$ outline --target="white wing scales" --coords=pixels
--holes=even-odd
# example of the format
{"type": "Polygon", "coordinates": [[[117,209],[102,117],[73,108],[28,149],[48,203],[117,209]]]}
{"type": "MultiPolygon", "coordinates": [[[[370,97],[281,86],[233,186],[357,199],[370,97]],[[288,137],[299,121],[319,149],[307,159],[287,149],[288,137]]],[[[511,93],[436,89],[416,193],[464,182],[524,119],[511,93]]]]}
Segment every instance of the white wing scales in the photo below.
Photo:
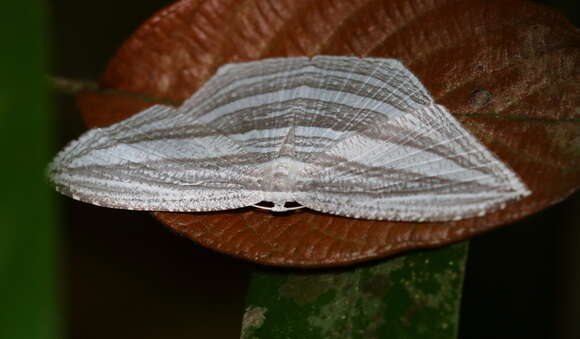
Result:
{"type": "Polygon", "coordinates": [[[213,133],[212,129],[202,124],[192,122],[169,107],[155,106],[108,128],[90,130],[62,151],[55,159],[49,168],[50,176],[60,192],[82,201],[108,207],[141,210],[184,211],[204,211],[237,208],[254,204],[262,200],[257,177],[252,166],[252,157],[224,136],[213,133]],[[235,182],[230,178],[239,178],[242,182],[235,182]]]}
{"type": "Polygon", "coordinates": [[[263,200],[276,202],[275,210],[284,210],[284,201],[296,201],[309,208],[334,214],[361,218],[409,221],[439,221],[471,217],[500,208],[507,202],[530,193],[518,177],[465,130],[442,106],[436,105],[418,79],[398,61],[390,59],[321,56],[313,58],[279,58],[224,66],[197,92],[178,109],[155,106],[108,128],[91,130],[61,152],[50,166],[51,177],[59,191],[83,201],[110,207],[147,210],[192,211],[221,210],[254,205],[263,200]]]}
{"type": "Polygon", "coordinates": [[[508,201],[530,194],[526,188],[516,176],[458,124],[442,106],[434,105],[421,109],[419,117],[409,114],[390,121],[376,122],[375,127],[337,143],[314,164],[316,175],[303,183],[305,192],[298,202],[311,208],[329,213],[347,216],[405,221],[443,221],[477,216],[488,211],[499,209],[508,201]]]}

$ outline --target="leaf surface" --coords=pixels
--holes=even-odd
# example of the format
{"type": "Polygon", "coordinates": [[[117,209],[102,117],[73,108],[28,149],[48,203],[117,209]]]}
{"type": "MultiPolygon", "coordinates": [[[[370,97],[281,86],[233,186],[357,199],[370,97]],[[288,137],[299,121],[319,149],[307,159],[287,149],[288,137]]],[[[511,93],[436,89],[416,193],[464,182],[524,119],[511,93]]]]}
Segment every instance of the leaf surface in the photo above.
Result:
{"type": "MultiPolygon", "coordinates": [[[[174,230],[210,248],[256,262],[273,265],[313,267],[343,265],[388,255],[415,248],[436,246],[457,241],[522,218],[564,199],[580,187],[580,32],[561,15],[546,7],[521,0],[485,0],[463,1],[441,0],[319,0],[181,0],[154,15],[133,34],[110,62],[101,80],[106,87],[179,102],[190,96],[223,64],[271,57],[329,55],[347,55],[398,58],[417,75],[438,103],[445,105],[463,125],[520,176],[533,193],[503,210],[480,217],[445,223],[415,223],[355,220],[303,210],[285,216],[271,215],[251,208],[217,213],[152,213],[174,230]]],[[[80,96],[79,101],[84,119],[90,127],[104,126],[121,120],[152,104],[133,97],[94,93],[80,96]]]]}

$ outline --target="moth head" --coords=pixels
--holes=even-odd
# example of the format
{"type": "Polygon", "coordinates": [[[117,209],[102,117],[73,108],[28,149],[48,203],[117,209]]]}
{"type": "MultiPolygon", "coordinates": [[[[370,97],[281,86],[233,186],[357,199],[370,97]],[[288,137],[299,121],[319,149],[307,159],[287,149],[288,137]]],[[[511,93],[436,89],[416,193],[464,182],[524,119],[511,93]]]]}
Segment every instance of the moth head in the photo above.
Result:
{"type": "Polygon", "coordinates": [[[254,207],[262,209],[269,210],[273,212],[285,212],[300,209],[306,207],[301,205],[294,201],[275,200],[271,202],[267,201],[263,201],[257,204],[253,205],[254,207]]]}

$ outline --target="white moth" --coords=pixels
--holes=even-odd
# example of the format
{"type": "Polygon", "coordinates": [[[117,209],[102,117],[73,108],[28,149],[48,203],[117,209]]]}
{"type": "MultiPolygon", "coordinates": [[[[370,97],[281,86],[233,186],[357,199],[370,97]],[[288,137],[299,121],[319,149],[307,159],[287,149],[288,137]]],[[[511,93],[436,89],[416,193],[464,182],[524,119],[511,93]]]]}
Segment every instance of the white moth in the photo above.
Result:
{"type": "Polygon", "coordinates": [[[60,152],[49,167],[50,177],[60,192],[79,200],[107,207],[139,210],[188,212],[222,210],[253,206],[279,211],[305,207],[322,212],[357,218],[405,221],[446,221],[478,216],[504,207],[506,202],[531,194],[518,177],[460,125],[443,106],[436,104],[418,79],[396,59],[319,56],[314,58],[278,58],[223,66],[204,86],[178,108],[156,105],[110,127],[91,129],[60,152]]]}

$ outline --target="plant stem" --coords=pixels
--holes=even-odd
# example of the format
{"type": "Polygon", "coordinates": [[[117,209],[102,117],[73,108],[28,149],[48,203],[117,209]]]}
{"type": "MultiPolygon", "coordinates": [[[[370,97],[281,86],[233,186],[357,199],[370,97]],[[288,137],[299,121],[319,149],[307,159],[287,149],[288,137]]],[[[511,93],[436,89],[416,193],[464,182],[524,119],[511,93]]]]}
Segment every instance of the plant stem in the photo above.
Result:
{"type": "Polygon", "coordinates": [[[242,339],[279,338],[326,339],[339,338],[343,339],[370,338],[416,338],[455,339],[458,333],[459,311],[465,266],[468,250],[468,241],[434,250],[417,251],[406,255],[388,259],[381,262],[363,265],[349,269],[313,271],[294,271],[275,269],[259,269],[254,272],[247,297],[246,310],[242,327],[242,339]]]}
{"type": "Polygon", "coordinates": [[[48,79],[50,86],[59,93],[70,95],[76,95],[89,92],[94,93],[113,95],[126,96],[153,103],[158,104],[174,106],[179,106],[182,102],[169,99],[122,90],[111,88],[105,88],[96,82],[92,81],[73,79],[56,76],[49,76],[48,79]]]}

